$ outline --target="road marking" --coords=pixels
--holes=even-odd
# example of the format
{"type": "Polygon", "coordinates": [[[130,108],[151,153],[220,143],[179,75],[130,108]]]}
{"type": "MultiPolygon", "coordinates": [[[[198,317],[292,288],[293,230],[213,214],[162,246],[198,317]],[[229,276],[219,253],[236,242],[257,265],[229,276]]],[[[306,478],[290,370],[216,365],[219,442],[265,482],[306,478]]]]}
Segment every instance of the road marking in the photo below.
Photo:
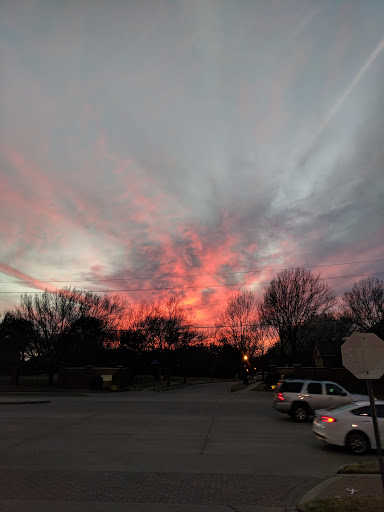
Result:
{"type": "Polygon", "coordinates": [[[204,451],[209,437],[211,432],[214,420],[214,416],[212,416],[212,419],[206,436],[202,449],[200,453],[200,455],[202,455],[204,451]]]}

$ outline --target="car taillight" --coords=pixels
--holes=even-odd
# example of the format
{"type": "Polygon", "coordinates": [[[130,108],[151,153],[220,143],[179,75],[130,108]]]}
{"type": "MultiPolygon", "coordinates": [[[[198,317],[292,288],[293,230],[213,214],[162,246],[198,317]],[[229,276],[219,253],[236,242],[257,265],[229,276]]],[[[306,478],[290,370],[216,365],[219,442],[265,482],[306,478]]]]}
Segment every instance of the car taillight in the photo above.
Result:
{"type": "Polygon", "coordinates": [[[335,418],[327,416],[321,416],[321,421],[328,423],[332,423],[338,421],[335,418]]]}
{"type": "Polygon", "coordinates": [[[284,401],[284,397],[282,392],[278,392],[277,395],[278,400],[280,401],[284,401]]]}

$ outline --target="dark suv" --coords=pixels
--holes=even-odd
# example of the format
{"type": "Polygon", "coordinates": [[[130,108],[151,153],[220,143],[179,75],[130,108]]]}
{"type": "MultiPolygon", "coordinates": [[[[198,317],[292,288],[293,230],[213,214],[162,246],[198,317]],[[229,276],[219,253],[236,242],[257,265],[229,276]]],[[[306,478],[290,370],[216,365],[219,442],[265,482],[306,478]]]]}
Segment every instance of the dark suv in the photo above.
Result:
{"type": "Polygon", "coordinates": [[[316,409],[325,409],[345,403],[369,399],[368,395],[359,395],[350,393],[340,385],[330,381],[305,380],[301,379],[296,379],[292,380],[284,380],[280,382],[275,391],[274,396],[273,407],[280,412],[289,414],[293,420],[301,422],[305,421],[311,416],[313,416],[316,409]]]}

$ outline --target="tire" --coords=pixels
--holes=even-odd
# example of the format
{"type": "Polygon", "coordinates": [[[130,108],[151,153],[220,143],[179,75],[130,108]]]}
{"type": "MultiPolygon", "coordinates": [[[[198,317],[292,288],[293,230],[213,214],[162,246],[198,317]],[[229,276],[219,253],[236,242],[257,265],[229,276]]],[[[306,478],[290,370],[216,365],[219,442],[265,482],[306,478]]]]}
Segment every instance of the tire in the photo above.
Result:
{"type": "Polygon", "coordinates": [[[346,446],[353,454],[358,455],[362,455],[368,452],[370,448],[370,443],[368,438],[363,432],[357,431],[352,431],[347,437],[346,442],[346,446]]]}
{"type": "Polygon", "coordinates": [[[305,403],[301,404],[302,403],[297,403],[292,406],[292,410],[291,415],[292,420],[298,422],[305,422],[308,420],[309,416],[309,412],[308,407],[305,403]]]}

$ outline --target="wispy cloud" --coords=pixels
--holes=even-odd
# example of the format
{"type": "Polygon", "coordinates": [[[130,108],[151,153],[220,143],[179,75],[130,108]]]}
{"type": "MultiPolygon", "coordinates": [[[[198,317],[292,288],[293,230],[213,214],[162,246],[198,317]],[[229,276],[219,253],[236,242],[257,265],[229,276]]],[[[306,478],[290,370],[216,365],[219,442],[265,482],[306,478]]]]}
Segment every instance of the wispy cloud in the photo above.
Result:
{"type": "MultiPolygon", "coordinates": [[[[384,4],[368,0],[360,7],[355,3],[324,2],[320,7],[304,1],[238,2],[235,10],[230,1],[152,1],[112,2],[106,10],[99,2],[61,3],[3,1],[0,11],[0,58],[5,64],[0,86],[1,235],[0,281],[22,280],[16,287],[7,283],[7,291],[57,286],[65,283],[100,290],[120,290],[132,299],[163,299],[174,293],[192,306],[202,323],[211,323],[232,291],[245,286],[259,293],[276,268],[378,259],[382,251],[383,132],[381,86],[384,76],[384,61],[380,48],[384,4]],[[311,141],[302,165],[296,157],[311,141]]],[[[346,266],[346,277],[380,271],[381,262],[346,266]]],[[[339,294],[353,282],[353,276],[330,281],[339,294]]],[[[322,268],[323,276],[342,275],[338,267],[322,268]]],[[[17,295],[11,295],[1,303],[17,301],[17,295]]]]}

